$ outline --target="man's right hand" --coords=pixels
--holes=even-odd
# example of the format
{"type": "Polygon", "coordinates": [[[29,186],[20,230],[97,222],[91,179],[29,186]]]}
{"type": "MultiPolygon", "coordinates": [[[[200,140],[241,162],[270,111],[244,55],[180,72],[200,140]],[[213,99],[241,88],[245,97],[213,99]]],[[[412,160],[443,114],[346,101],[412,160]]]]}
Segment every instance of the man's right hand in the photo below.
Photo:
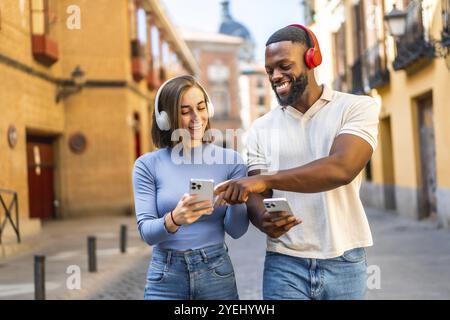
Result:
{"type": "Polygon", "coordinates": [[[261,216],[262,221],[261,222],[261,227],[260,229],[270,237],[274,238],[278,238],[282,235],[286,233],[292,228],[297,225],[303,222],[300,218],[297,218],[291,214],[283,211],[279,212],[272,212],[270,213],[266,211],[261,216]]]}

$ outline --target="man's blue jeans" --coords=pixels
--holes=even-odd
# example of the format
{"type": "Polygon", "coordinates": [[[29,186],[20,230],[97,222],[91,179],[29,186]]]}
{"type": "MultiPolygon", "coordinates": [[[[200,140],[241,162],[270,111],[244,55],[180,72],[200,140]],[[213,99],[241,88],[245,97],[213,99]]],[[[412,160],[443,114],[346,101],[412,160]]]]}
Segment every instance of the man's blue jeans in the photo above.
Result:
{"type": "Polygon", "coordinates": [[[365,248],[357,248],[345,252],[342,256],[330,259],[312,259],[300,258],[272,252],[266,252],[266,256],[264,269],[263,290],[263,298],[267,300],[285,300],[289,299],[304,300],[331,300],[364,299],[366,291],[367,274],[366,272],[367,266],[365,248]]]}
{"type": "Polygon", "coordinates": [[[216,300],[239,299],[235,279],[234,271],[231,261],[224,244],[220,244],[201,249],[184,252],[179,252],[172,250],[165,250],[154,247],[151,262],[148,269],[146,285],[144,291],[144,300],[205,300],[212,299],[216,300]]]}

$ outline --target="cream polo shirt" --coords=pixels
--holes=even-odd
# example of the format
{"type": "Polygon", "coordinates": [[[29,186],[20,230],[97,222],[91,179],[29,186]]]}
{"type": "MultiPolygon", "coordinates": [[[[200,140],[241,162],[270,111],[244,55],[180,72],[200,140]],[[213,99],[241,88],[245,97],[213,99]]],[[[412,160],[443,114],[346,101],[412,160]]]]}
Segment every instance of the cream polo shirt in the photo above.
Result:
{"type": "MultiPolygon", "coordinates": [[[[377,144],[378,122],[380,107],[372,97],[360,96],[334,91],[324,85],[322,95],[304,114],[292,107],[278,107],[255,121],[250,129],[247,140],[248,171],[259,170],[272,172],[301,166],[318,159],[328,156],[332,145],[336,137],[341,134],[352,134],[364,139],[375,149],[377,144]]],[[[286,197],[296,216],[301,217],[304,222],[277,239],[267,237],[267,250],[297,257],[323,259],[334,258],[353,248],[371,246],[373,242],[367,218],[359,196],[362,174],[361,172],[351,183],[326,192],[307,194],[274,190],[273,197],[286,197]]]]}

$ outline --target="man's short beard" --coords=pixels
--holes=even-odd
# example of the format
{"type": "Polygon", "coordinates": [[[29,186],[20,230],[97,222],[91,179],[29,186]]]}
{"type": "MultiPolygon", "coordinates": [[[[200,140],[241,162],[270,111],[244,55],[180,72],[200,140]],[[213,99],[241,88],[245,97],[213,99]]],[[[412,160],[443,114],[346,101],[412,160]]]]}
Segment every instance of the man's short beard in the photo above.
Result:
{"type": "Polygon", "coordinates": [[[276,95],[279,104],[284,107],[287,106],[293,106],[299,101],[307,87],[308,83],[308,78],[306,73],[302,73],[296,78],[291,78],[291,88],[289,93],[286,98],[281,98],[276,91],[276,89],[273,84],[272,87],[276,95]]]}

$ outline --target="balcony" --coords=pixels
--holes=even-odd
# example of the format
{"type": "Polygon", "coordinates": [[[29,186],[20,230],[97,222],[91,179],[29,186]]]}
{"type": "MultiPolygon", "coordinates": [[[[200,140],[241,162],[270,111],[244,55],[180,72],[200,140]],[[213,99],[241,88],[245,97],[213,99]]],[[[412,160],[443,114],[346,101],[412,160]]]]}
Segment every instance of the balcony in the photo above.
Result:
{"type": "Polygon", "coordinates": [[[152,67],[150,67],[147,73],[146,79],[147,83],[147,86],[149,90],[155,90],[160,85],[156,78],[155,77],[154,72],[152,67]]]}
{"type": "Polygon", "coordinates": [[[49,67],[58,61],[59,57],[58,46],[56,42],[50,39],[48,35],[32,35],[32,50],[33,56],[35,60],[44,65],[49,67]]]}
{"type": "Polygon", "coordinates": [[[351,92],[354,94],[365,94],[363,78],[363,72],[362,67],[363,69],[362,59],[360,56],[351,67],[352,77],[352,87],[351,92]]]}
{"type": "Polygon", "coordinates": [[[165,67],[161,66],[159,70],[159,78],[161,83],[165,82],[167,79],[167,73],[165,67]]]}
{"type": "Polygon", "coordinates": [[[372,47],[367,49],[365,53],[365,66],[366,72],[368,79],[369,87],[372,89],[381,87],[388,83],[390,79],[389,72],[387,68],[386,56],[384,44],[381,40],[377,44],[372,47]]]}
{"type": "Polygon", "coordinates": [[[405,70],[409,75],[429,64],[435,56],[435,48],[431,43],[425,40],[425,32],[422,21],[422,3],[413,1],[407,8],[406,23],[406,28],[405,35],[398,38],[396,43],[397,51],[393,66],[394,70],[405,70]]]}
{"type": "Polygon", "coordinates": [[[339,74],[334,80],[332,86],[333,84],[333,89],[339,91],[344,92],[348,92],[349,90],[347,83],[347,73],[342,73],[344,74],[339,74]]]}
{"type": "Polygon", "coordinates": [[[131,42],[132,64],[132,74],[134,81],[138,82],[145,78],[147,74],[147,62],[145,58],[145,47],[141,45],[139,41],[137,40],[132,40],[131,42]]]}

